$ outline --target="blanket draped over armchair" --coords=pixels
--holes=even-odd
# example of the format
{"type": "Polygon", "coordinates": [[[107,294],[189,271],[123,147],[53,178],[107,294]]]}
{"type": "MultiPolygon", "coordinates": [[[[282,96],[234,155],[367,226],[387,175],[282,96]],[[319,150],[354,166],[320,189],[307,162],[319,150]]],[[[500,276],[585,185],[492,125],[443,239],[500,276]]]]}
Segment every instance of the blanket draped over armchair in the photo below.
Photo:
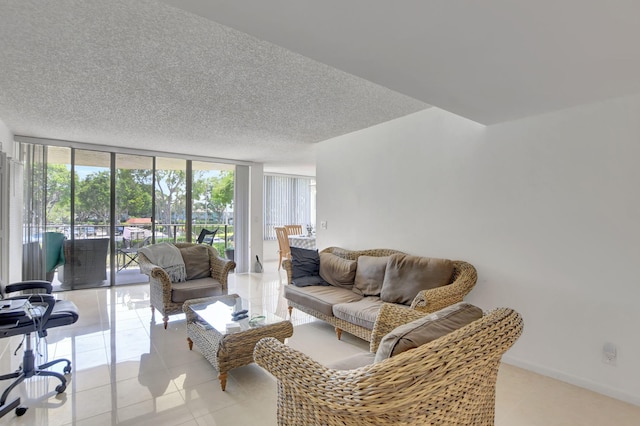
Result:
{"type": "Polygon", "coordinates": [[[154,264],[164,269],[169,276],[172,282],[182,282],[186,281],[186,270],[184,261],[179,249],[174,245],[166,243],[160,243],[139,249],[139,252],[143,254],[154,264]]]}

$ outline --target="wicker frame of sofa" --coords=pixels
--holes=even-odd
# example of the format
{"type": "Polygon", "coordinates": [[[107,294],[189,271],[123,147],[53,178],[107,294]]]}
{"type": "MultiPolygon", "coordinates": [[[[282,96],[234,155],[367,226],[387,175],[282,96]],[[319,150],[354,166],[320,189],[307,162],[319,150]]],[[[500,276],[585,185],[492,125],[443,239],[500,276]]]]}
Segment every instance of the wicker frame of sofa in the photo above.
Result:
{"type": "MultiPolygon", "coordinates": [[[[156,309],[163,315],[164,327],[166,330],[168,321],[168,316],[183,313],[183,303],[177,303],[172,301],[172,283],[166,271],[160,267],[151,263],[147,257],[142,253],[138,253],[138,262],[141,272],[149,276],[150,284],[150,303],[152,312],[156,309]]],[[[211,274],[211,277],[221,283],[223,293],[227,291],[227,287],[228,275],[236,266],[235,262],[220,257],[216,249],[207,245],[201,245],[208,249],[211,274]]],[[[176,248],[183,248],[197,245],[192,243],[175,243],[176,248]]]]}
{"type": "MultiPolygon", "coordinates": [[[[430,313],[462,301],[464,297],[473,289],[477,280],[477,273],[473,265],[463,261],[453,261],[454,269],[450,284],[433,289],[420,291],[412,301],[411,308],[426,313],[430,313]]],[[[290,317],[294,308],[306,313],[331,324],[335,327],[339,339],[343,330],[367,341],[371,341],[372,330],[335,317],[324,314],[308,307],[288,300],[288,306],[290,317]]],[[[337,247],[329,247],[321,251],[325,253],[330,253],[349,260],[356,260],[361,255],[380,257],[396,254],[406,254],[400,251],[389,249],[349,250],[337,247]]],[[[286,259],[281,263],[287,273],[288,283],[291,286],[293,272],[290,259],[286,259]]]]}
{"type": "MultiPolygon", "coordinates": [[[[495,388],[498,370],[503,353],[510,348],[522,333],[523,324],[521,316],[512,309],[500,308],[487,313],[481,319],[431,342],[376,363],[352,370],[336,370],[325,367],[304,354],[271,338],[260,340],[254,351],[254,360],[278,379],[277,423],[281,425],[493,425],[495,414],[495,388]]],[[[383,304],[373,329],[371,351],[375,351],[381,338],[396,327],[427,314],[392,304],[383,304]]]]}

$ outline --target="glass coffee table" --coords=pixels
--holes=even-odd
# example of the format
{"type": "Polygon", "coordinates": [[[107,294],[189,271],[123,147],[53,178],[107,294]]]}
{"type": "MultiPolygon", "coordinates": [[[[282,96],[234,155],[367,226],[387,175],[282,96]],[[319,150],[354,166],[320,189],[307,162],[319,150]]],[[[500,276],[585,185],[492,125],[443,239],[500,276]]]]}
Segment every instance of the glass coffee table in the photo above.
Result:
{"type": "Polygon", "coordinates": [[[226,389],[227,374],[229,370],[252,363],[255,344],[261,339],[267,337],[274,337],[282,342],[293,334],[293,327],[290,321],[269,313],[248,311],[245,318],[233,321],[232,313],[244,310],[241,298],[236,294],[231,295],[210,297],[191,300],[186,301],[182,306],[187,318],[187,339],[190,351],[194,343],[218,372],[222,391],[226,389]]]}

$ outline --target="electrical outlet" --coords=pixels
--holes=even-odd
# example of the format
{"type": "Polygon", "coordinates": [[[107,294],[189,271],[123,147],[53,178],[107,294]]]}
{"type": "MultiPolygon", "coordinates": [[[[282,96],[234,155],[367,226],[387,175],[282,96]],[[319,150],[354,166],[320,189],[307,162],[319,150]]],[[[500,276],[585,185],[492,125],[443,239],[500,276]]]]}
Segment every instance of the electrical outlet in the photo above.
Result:
{"type": "Polygon", "coordinates": [[[602,351],[602,362],[609,365],[613,366],[617,366],[617,350],[616,346],[612,343],[604,343],[602,351]]]}
{"type": "Polygon", "coordinates": [[[327,228],[327,221],[321,221],[321,229],[326,230],[327,228]]]}

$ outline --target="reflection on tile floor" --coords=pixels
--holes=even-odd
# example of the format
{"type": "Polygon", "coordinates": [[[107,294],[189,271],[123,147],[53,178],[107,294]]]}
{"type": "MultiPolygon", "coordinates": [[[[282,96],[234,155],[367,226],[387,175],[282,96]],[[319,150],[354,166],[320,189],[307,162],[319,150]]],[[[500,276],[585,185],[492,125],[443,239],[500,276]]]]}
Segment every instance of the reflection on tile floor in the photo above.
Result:
{"type": "MultiPolygon", "coordinates": [[[[276,425],[276,385],[274,379],[255,364],[232,370],[229,374],[226,393],[221,391],[215,370],[197,350],[189,351],[186,343],[184,315],[172,316],[167,330],[163,329],[160,314],[152,320],[147,284],[122,287],[91,289],[57,293],[58,297],[74,301],[80,309],[80,319],[74,326],[50,330],[46,343],[43,339],[38,344],[40,364],[46,358],[66,357],[72,360],[74,370],[66,392],[57,396],[54,390],[56,383],[52,379],[33,377],[14,391],[29,408],[25,416],[17,417],[12,412],[0,419],[1,425],[217,425],[276,425]]],[[[635,425],[640,423],[640,408],[508,365],[502,365],[498,380],[496,410],[496,425],[635,425]]],[[[238,294],[253,306],[261,306],[281,316],[286,316],[286,303],[280,296],[286,275],[284,271],[278,272],[276,263],[265,263],[265,274],[231,274],[229,290],[238,294]]],[[[21,362],[21,350],[14,356],[21,338],[0,339],[0,373],[16,370],[21,362]]],[[[294,325],[313,322],[313,318],[296,311],[293,318],[294,325]]]]}

